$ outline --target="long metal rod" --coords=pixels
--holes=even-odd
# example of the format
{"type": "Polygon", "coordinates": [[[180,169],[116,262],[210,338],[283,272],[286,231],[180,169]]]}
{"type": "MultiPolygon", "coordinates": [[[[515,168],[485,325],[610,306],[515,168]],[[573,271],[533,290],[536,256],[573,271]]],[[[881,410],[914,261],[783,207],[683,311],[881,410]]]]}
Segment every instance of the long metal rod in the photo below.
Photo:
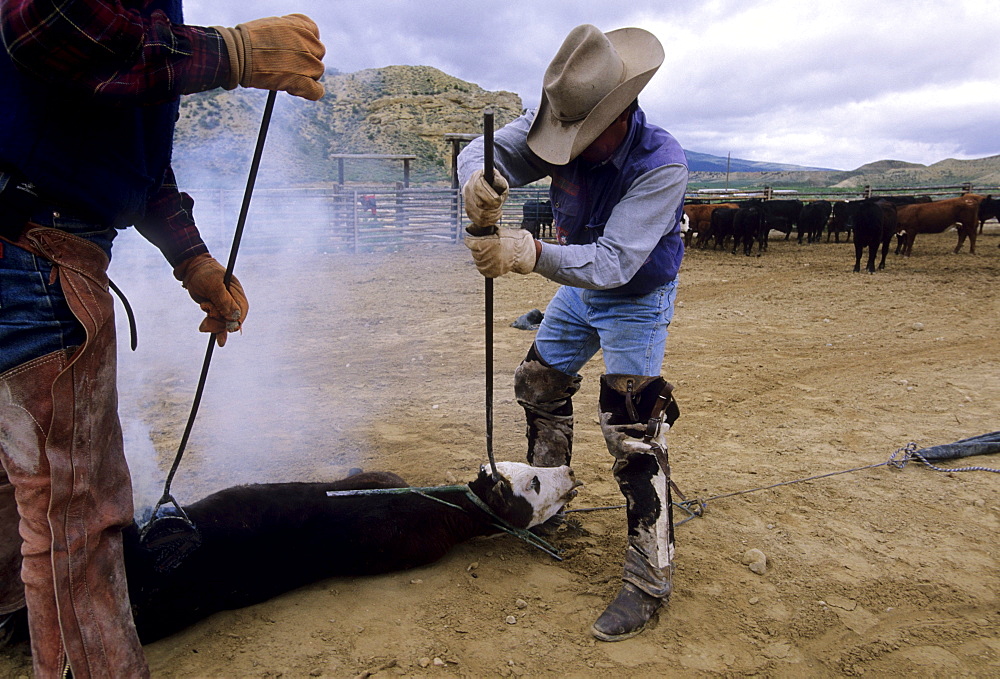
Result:
{"type": "MultiPolygon", "coordinates": [[[[499,480],[493,449],[494,410],[494,340],[493,324],[494,318],[494,278],[485,277],[485,395],[486,417],[486,447],[494,482],[499,480]]],[[[484,177],[492,187],[494,178],[494,112],[488,108],[484,113],[484,177]]]]}
{"type": "MultiPolygon", "coordinates": [[[[268,94],[248,177],[243,200],[223,281],[228,290],[232,277],[236,258],[242,237],[271,117],[277,92],[272,90],[268,94]]],[[[213,333],[209,338],[206,353],[188,420],[176,455],[166,480],[163,494],[158,505],[170,501],[170,487],[183,455],[200,405],[215,344],[216,337],[213,333]]]]}

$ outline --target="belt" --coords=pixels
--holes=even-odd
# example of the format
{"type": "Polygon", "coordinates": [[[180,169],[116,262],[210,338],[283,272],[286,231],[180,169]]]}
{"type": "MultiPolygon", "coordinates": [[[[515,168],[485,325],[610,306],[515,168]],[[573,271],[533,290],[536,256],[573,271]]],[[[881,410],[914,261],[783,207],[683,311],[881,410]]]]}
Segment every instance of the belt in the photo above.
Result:
{"type": "Polygon", "coordinates": [[[29,222],[39,225],[73,231],[66,222],[83,223],[97,228],[101,226],[98,221],[66,210],[44,197],[34,184],[17,173],[0,170],[0,235],[10,239],[16,239],[29,222]]]}
{"type": "Polygon", "coordinates": [[[6,237],[16,237],[23,228],[24,224],[36,210],[40,207],[41,199],[34,184],[23,178],[11,173],[0,171],[0,233],[6,237]]]}

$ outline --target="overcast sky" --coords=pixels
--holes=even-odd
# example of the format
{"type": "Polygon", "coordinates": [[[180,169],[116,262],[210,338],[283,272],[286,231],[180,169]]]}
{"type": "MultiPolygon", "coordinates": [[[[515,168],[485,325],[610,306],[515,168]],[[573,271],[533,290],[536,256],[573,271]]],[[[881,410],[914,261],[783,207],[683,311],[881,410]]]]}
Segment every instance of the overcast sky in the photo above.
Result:
{"type": "Polygon", "coordinates": [[[948,158],[976,158],[1000,154],[1000,0],[826,0],[633,0],[626,2],[547,0],[492,2],[388,0],[345,1],[341,0],[185,0],[187,24],[230,25],[259,17],[299,11],[316,20],[327,48],[326,66],[345,72],[391,65],[428,65],[489,90],[510,90],[520,95],[526,107],[537,106],[543,72],[571,27],[588,22],[605,31],[634,25],[654,32],[665,46],[666,60],[639,98],[650,119],[673,133],[687,150],[754,160],[846,169],[884,158],[929,164],[948,158]]]}

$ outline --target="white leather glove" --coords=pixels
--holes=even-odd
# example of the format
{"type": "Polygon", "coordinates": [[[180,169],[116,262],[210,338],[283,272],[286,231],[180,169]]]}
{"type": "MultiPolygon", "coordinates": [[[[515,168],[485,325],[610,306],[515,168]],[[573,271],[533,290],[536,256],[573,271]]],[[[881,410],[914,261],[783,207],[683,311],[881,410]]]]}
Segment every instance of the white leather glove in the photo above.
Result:
{"type": "Polygon", "coordinates": [[[537,260],[535,240],[529,232],[523,229],[499,228],[496,233],[486,236],[465,236],[465,243],[471,251],[478,269],[486,278],[495,278],[511,271],[522,274],[527,274],[533,271],[537,260]]]}
{"type": "Polygon", "coordinates": [[[499,222],[502,215],[502,206],[509,194],[509,184],[499,172],[493,171],[493,187],[486,181],[483,170],[476,170],[463,187],[463,197],[466,213],[474,225],[483,228],[495,225],[499,222]]]}

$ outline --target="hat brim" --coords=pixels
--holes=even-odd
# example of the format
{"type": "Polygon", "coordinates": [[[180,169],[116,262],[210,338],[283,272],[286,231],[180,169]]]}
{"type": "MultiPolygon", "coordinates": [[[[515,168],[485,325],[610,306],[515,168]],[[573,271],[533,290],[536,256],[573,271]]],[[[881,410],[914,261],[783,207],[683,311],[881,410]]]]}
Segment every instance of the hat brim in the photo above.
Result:
{"type": "Polygon", "coordinates": [[[584,119],[570,123],[561,122],[552,114],[550,103],[543,88],[539,106],[527,136],[528,147],[540,158],[553,165],[565,165],[573,160],[595,140],[636,98],[663,62],[664,52],[659,40],[650,32],[637,28],[621,28],[605,34],[623,60],[626,69],[624,80],[601,100],[584,119]]]}

